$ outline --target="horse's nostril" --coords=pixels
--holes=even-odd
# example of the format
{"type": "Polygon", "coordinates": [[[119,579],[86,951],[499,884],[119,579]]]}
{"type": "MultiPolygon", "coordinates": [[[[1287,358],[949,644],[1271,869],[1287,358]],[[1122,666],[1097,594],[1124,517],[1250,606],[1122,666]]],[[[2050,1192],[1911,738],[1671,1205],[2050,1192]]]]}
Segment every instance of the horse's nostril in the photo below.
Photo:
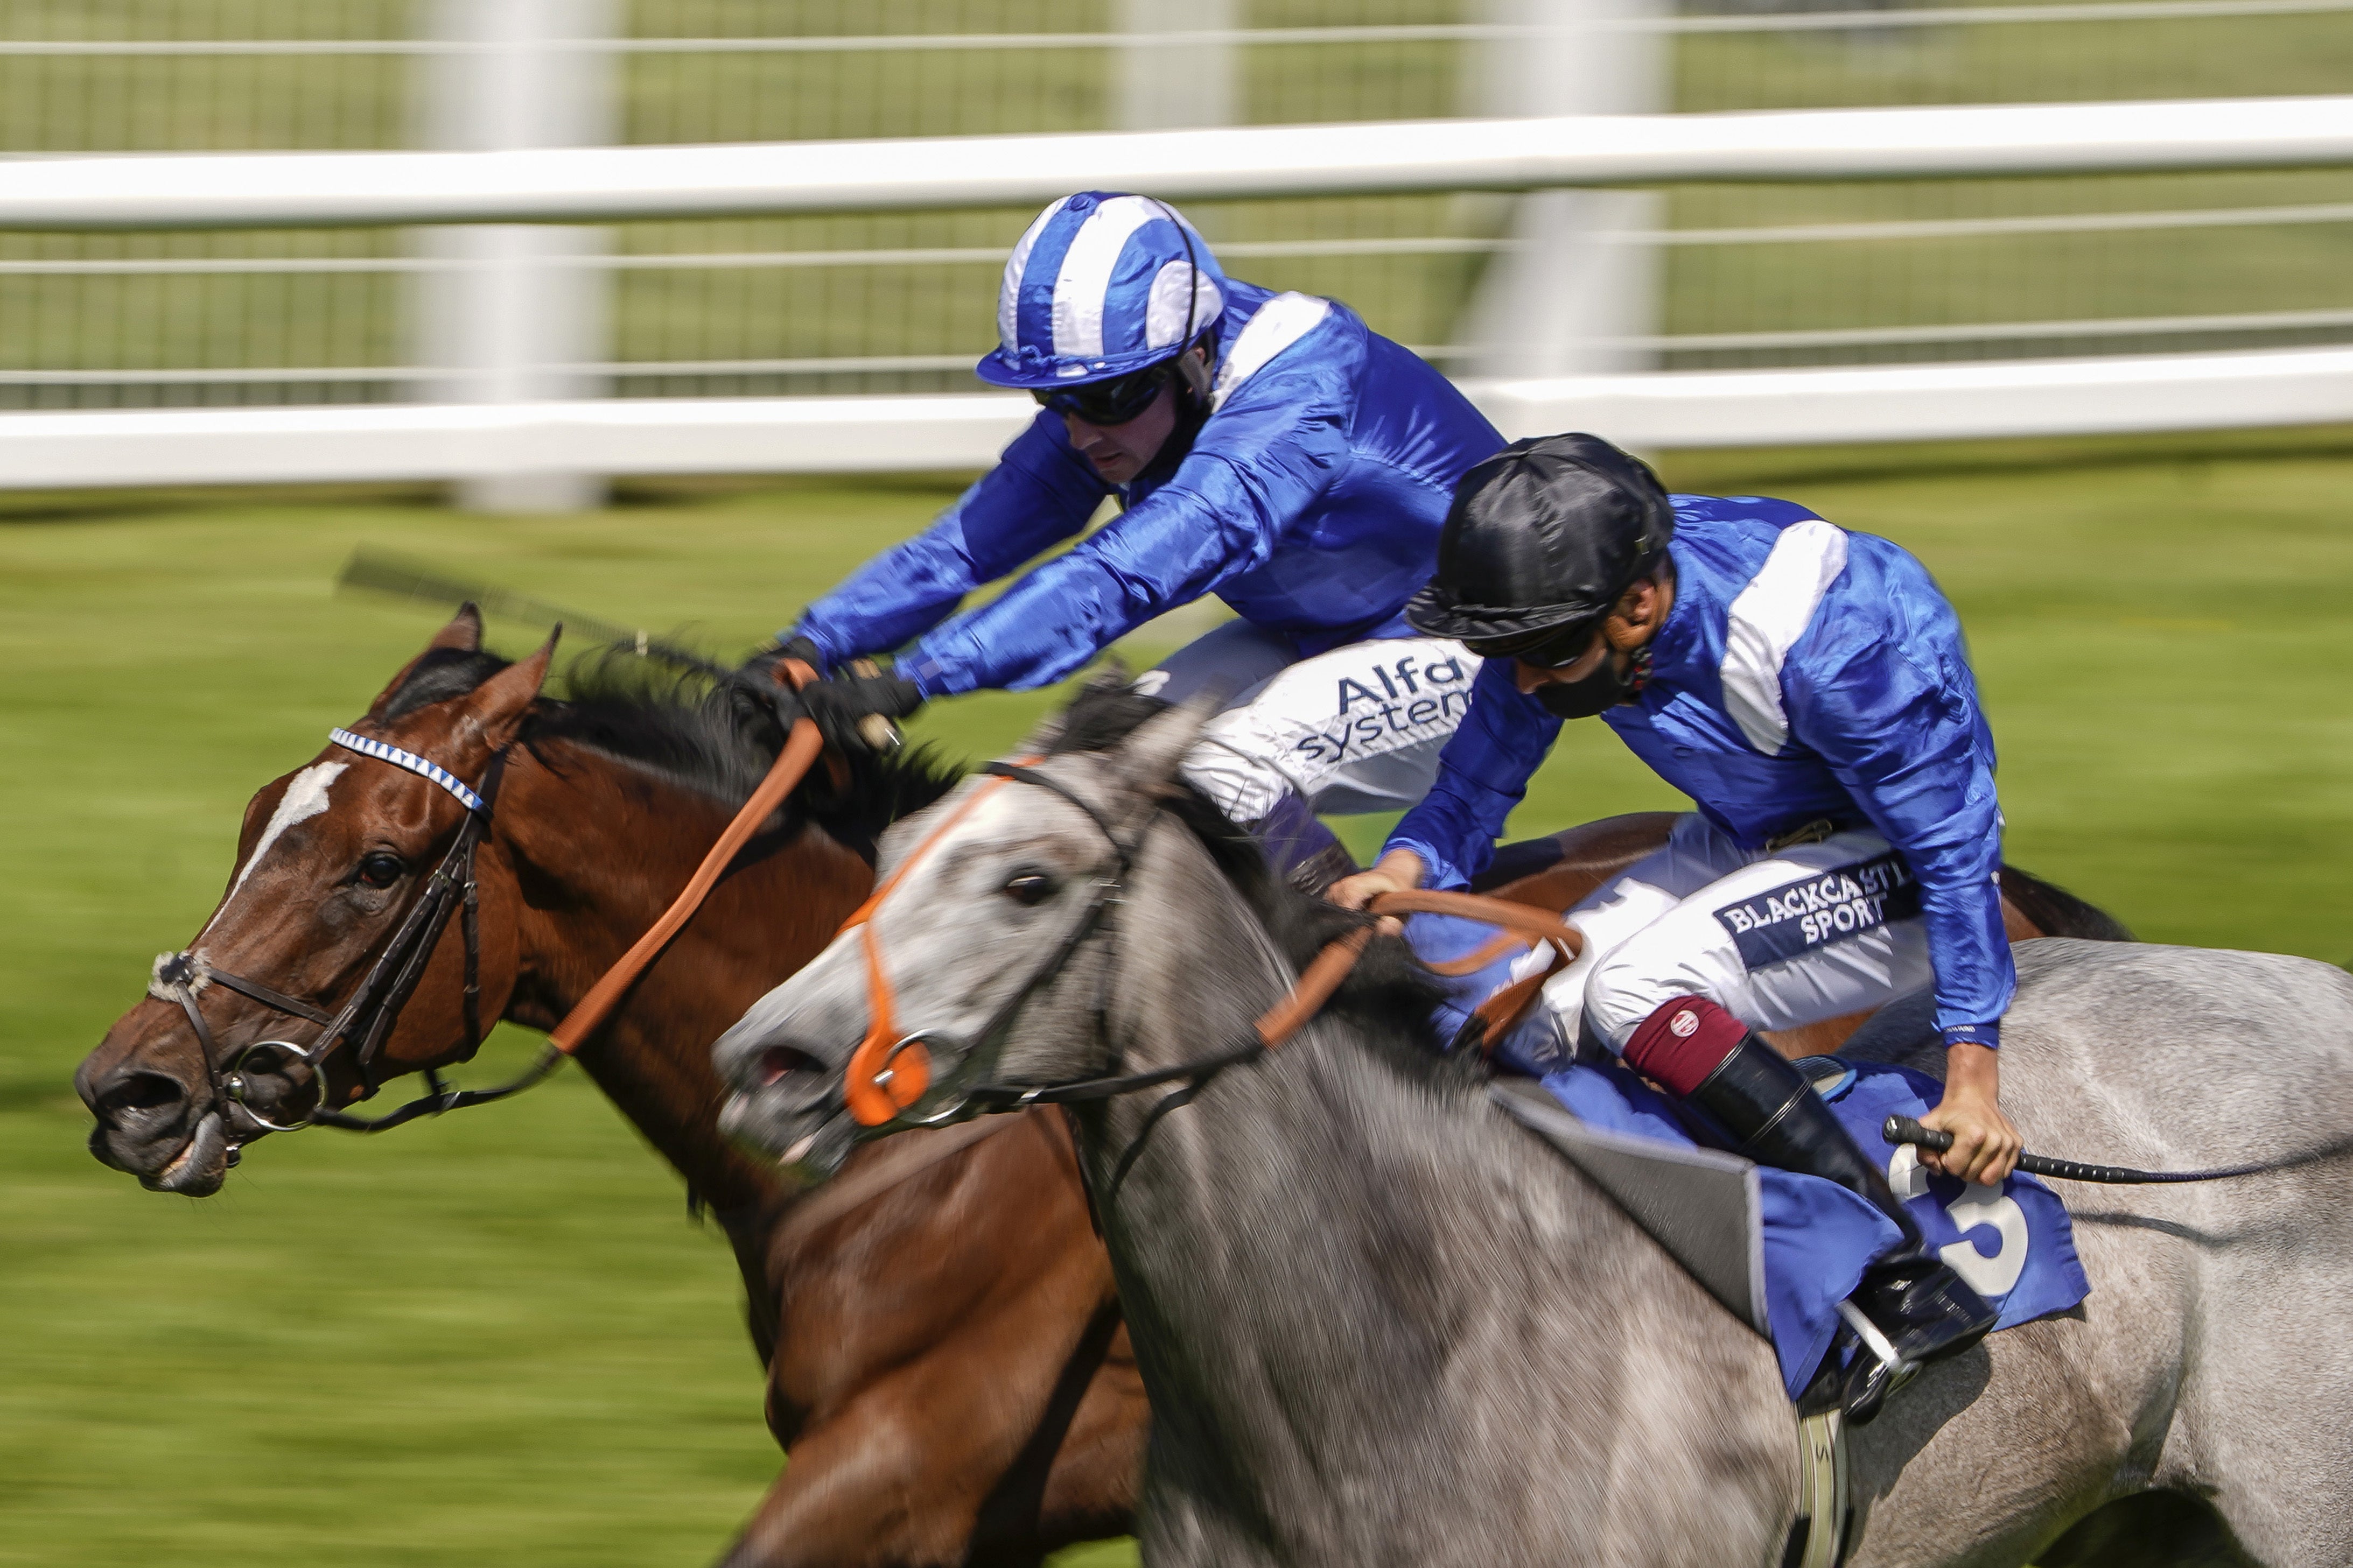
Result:
{"type": "Polygon", "coordinates": [[[762,1087],[772,1086],[790,1076],[798,1073],[818,1073],[824,1071],[824,1064],[809,1053],[792,1047],[776,1046],[764,1049],[758,1059],[759,1079],[762,1087]]]}
{"type": "Polygon", "coordinates": [[[122,1117],[150,1114],[176,1106],[186,1099],[185,1089],[179,1082],[164,1075],[142,1071],[131,1073],[104,1089],[92,1106],[99,1117],[111,1122],[122,1117]]]}

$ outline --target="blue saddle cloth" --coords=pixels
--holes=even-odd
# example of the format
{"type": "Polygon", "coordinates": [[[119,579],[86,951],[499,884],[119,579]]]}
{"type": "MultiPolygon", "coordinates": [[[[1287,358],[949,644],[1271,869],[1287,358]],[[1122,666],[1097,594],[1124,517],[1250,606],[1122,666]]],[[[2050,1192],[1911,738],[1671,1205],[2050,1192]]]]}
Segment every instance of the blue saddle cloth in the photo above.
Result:
{"type": "MultiPolygon", "coordinates": [[[[2090,1288],[2073,1247],[2070,1219],[2057,1196],[2035,1177],[2014,1173],[1997,1190],[1930,1173],[1909,1146],[1888,1148],[1879,1131],[1888,1115],[1924,1116],[1941,1095],[1941,1086],[1926,1075],[1885,1064],[1848,1063],[1838,1080],[1817,1085],[1847,1131],[1866,1152],[1888,1151],[1889,1179],[1941,1258],[2000,1311],[1997,1331],[2068,1310],[2086,1298],[2090,1288]]],[[[1792,1400],[1810,1384],[1842,1327],[1836,1307],[1854,1290],[1866,1268],[1900,1240],[1895,1226],[1865,1201],[1828,1181],[1759,1165],[1760,1222],[1767,1311],[1780,1368],[1792,1400]]],[[[1683,1147],[1716,1146],[1672,1101],[1614,1059],[1573,1062],[1549,1026],[1522,1026],[1497,1047],[1497,1065],[1537,1078],[1558,1102],[1590,1126],[1683,1147]]],[[[1459,958],[1493,940],[1493,928],[1449,917],[1416,916],[1409,922],[1408,938],[1425,959],[1459,958]]],[[[1470,1007],[1505,978],[1507,959],[1452,982],[1437,1022],[1450,1038],[1470,1007]]]]}

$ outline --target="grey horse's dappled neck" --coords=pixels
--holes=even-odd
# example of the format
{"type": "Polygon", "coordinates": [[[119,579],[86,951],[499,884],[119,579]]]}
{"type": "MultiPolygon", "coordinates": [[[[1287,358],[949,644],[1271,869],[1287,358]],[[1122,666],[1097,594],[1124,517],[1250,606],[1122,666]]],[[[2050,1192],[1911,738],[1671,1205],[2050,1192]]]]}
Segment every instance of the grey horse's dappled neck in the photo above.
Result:
{"type": "MultiPolygon", "coordinates": [[[[1155,1564],[1776,1564],[1794,1511],[1796,1434],[1770,1346],[1725,1312],[1591,1184],[1488,1106],[1475,1062],[1440,1058],[1419,1026],[1421,990],[1398,943],[1377,942],[1365,973],[1273,1057],[1221,1073],[1178,1110],[1160,1089],[1078,1109],[1082,1159],[1154,1406],[1142,1542],[1155,1564]]],[[[2353,1231],[2342,1219],[2343,1160],[2226,1188],[2105,1193],[2077,1209],[2077,1242],[2095,1289],[2084,1311],[2015,1328],[1924,1373],[1854,1445],[1855,1564],[2232,1561],[2321,1568],[2353,1552],[2353,1367],[2309,1352],[2353,1336],[2353,1231]]],[[[2353,979],[2322,965],[2266,956],[2048,940],[2020,951],[2024,984],[2009,1036],[2029,1141],[2155,1164],[2191,1164],[2317,1142],[2353,1128],[2353,979]]],[[[1117,739],[1105,699],[1087,698],[1039,769],[1078,795],[1136,850],[1113,916],[1050,982],[1036,985],[982,1066],[992,1079],[1037,1084],[1167,1067],[1217,1053],[1282,994],[1335,917],[1292,900],[1169,784],[1198,715],[1166,710],[1117,739]]],[[[902,1030],[926,1034],[947,1110],[983,1028],[1035,981],[1113,856],[1103,827],[1049,790],[1003,783],[931,847],[874,916],[902,1030]]],[[[858,1134],[841,1112],[840,1071],[868,1026],[863,948],[841,942],[750,1012],[716,1047],[737,1136],[821,1166],[858,1134]]],[[[1862,1049],[1934,1064],[1934,1037],[1919,1020],[1891,1016],[1862,1049]]],[[[886,865],[938,826],[936,812],[893,831],[886,865]]]]}

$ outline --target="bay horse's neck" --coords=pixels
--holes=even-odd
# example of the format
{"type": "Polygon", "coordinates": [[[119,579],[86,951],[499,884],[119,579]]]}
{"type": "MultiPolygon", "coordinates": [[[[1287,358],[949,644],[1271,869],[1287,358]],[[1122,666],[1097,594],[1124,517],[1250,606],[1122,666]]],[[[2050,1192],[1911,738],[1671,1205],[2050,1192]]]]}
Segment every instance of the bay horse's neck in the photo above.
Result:
{"type": "MultiPolygon", "coordinates": [[[[723,1214],[754,1205],[775,1190],[767,1168],[728,1145],[715,1125],[724,1092],[710,1064],[709,1047],[754,1001],[813,958],[871,887],[866,861],[812,825],[782,843],[755,837],[703,905],[579,1054],[582,1066],[698,1194],[723,1214]]],[[[665,910],[734,814],[732,806],[643,769],[566,742],[543,742],[539,749],[559,764],[554,772],[527,748],[518,748],[500,799],[494,848],[512,867],[520,894],[515,987],[503,1016],[528,1027],[550,1029],[665,910]]]]}

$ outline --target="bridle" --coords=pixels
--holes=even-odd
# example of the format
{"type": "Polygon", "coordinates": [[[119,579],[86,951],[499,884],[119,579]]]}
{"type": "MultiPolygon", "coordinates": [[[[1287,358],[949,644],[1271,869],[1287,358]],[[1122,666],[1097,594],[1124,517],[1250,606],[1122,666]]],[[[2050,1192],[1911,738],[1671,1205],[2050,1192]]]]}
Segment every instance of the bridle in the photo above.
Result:
{"type": "Polygon", "coordinates": [[[197,948],[164,954],[155,963],[150,993],[179,1005],[196,1036],[217,1104],[234,1109],[251,1136],[320,1125],[365,1132],[382,1131],[421,1116],[501,1100],[536,1084],[561,1064],[562,1053],[550,1052],[517,1079],[491,1089],[464,1090],[447,1085],[433,1068],[425,1070],[428,1092],[381,1118],[361,1118],[327,1108],[325,1085],[328,1058],[342,1047],[358,1077],[361,1101],[377,1094],[376,1061],[454,915],[459,916],[464,952],[463,1017],[467,1049],[478,1047],[485,1034],[480,1016],[480,921],[475,855],[488,829],[509,753],[503,746],[492,754],[478,791],[419,753],[337,727],[329,732],[333,744],[424,777],[450,795],[466,811],[453,841],[417,899],[342,1007],[333,1013],[214,964],[197,948]],[[253,1041],[223,1061],[199,1002],[199,992],[216,982],[279,1013],[321,1026],[308,1046],[280,1038],[253,1041]],[[301,1065],[309,1070],[317,1102],[300,1121],[276,1121],[250,1102],[250,1077],[269,1058],[272,1071],[301,1065]]]}
{"type": "MultiPolygon", "coordinates": [[[[1176,1082],[1187,1085],[1162,1103],[1173,1110],[1219,1073],[1274,1053],[1323,1008],[1360,959],[1377,928],[1368,921],[1326,943],[1282,1000],[1259,1016],[1243,1037],[1174,1066],[1039,1084],[979,1081],[946,1086],[943,1105],[911,1115],[931,1089],[928,1042],[942,1037],[923,1031],[898,1034],[892,990],[871,917],[891,890],[989,791],[1006,782],[1044,788],[1081,810],[1112,850],[1110,866],[1097,877],[1089,901],[1039,967],[997,1008],[963,1054],[960,1077],[976,1075],[993,1064],[1019,1013],[1039,993],[1053,984],[1120,903],[1145,835],[1165,807],[1157,803],[1133,838],[1124,838],[1095,805],[1028,760],[987,764],[987,780],[923,842],[842,929],[863,925],[871,1026],[844,1070],[844,1104],[861,1128],[935,1126],[974,1116],[1098,1101],[1176,1082]]],[[[1498,921],[1554,945],[1563,960],[1574,957],[1579,935],[1533,910],[1460,895],[1415,893],[1388,896],[1376,906],[1375,913],[1433,910],[1498,921]]],[[[1095,1005],[1097,1032],[1107,1035],[1108,969],[1095,1005]]],[[[1532,986],[1514,1000],[1522,1009],[1535,996],[1532,986]]]]}
{"type": "MultiPolygon", "coordinates": [[[[353,1116],[326,1107],[324,1064],[340,1044],[349,1044],[364,1101],[376,1094],[375,1058],[418,983],[454,912],[460,915],[464,954],[463,1017],[468,1051],[479,1047],[486,1032],[480,1018],[480,938],[475,854],[487,831],[509,756],[507,745],[493,752],[478,792],[431,760],[392,743],[338,728],[330,731],[334,744],[424,777],[451,795],[467,812],[449,849],[349,1001],[335,1014],[211,964],[198,949],[164,954],[155,963],[150,994],[179,1005],[195,1032],[216,1101],[248,1121],[247,1136],[322,1125],[365,1133],[380,1132],[423,1116],[500,1101],[540,1083],[579,1049],[691,916],[757,827],[782,805],[820,754],[824,739],[806,714],[797,716],[772,766],[664,913],[584,995],[549,1035],[547,1044],[533,1066],[507,1083],[487,1089],[460,1089],[446,1084],[433,1067],[423,1069],[429,1091],[377,1119],[353,1116]],[[214,981],[283,1014],[321,1025],[321,1032],[307,1047],[282,1040],[257,1040],[223,1063],[197,997],[214,981]],[[280,1065],[309,1068],[317,1102],[300,1121],[280,1122],[265,1117],[249,1103],[248,1078],[259,1051],[280,1052],[280,1065]]],[[[783,658],[772,669],[773,680],[798,690],[816,676],[804,662],[783,658]]],[[[232,1133],[227,1163],[235,1164],[241,1139],[232,1133]]]]}

